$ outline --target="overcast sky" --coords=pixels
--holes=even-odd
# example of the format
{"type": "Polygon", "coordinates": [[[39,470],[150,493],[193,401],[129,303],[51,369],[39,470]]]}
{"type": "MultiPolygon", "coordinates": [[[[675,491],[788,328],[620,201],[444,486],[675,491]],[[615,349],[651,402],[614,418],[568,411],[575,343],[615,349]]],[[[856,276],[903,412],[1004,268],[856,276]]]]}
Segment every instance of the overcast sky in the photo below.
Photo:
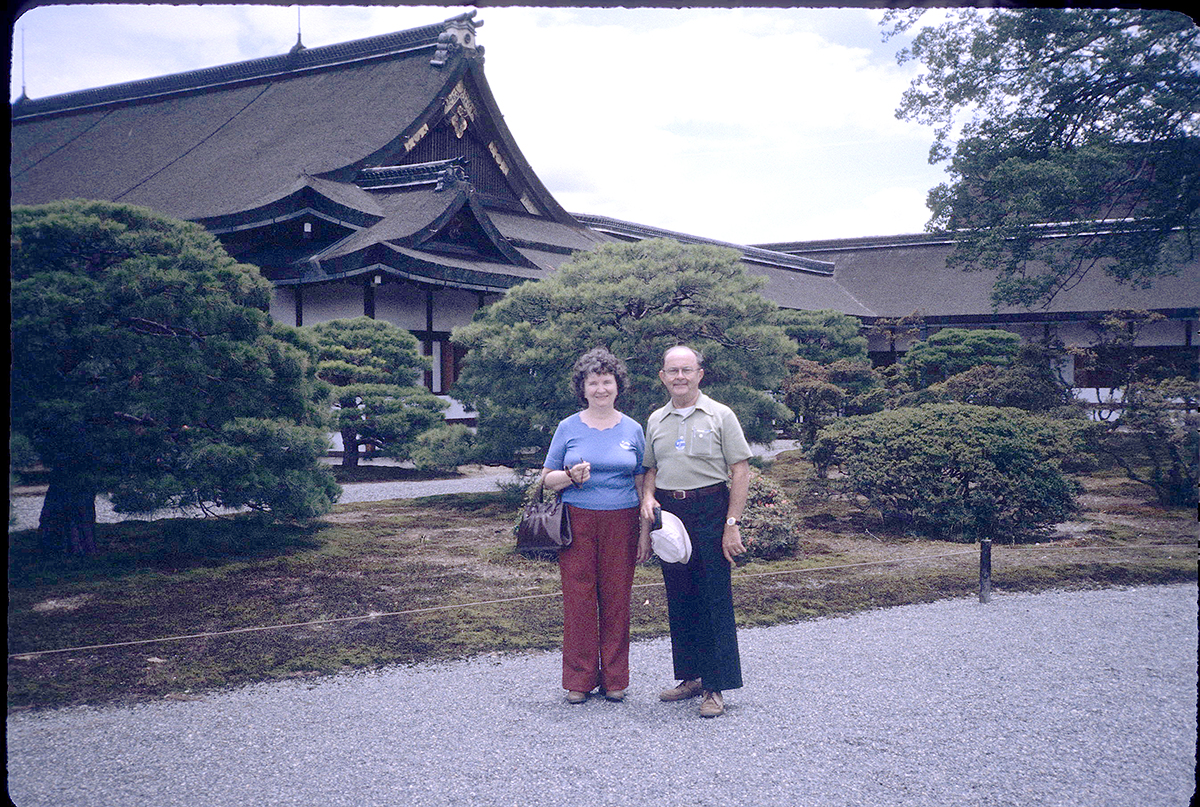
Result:
{"type": "MultiPolygon", "coordinates": [[[[927,220],[926,192],[944,178],[942,167],[927,164],[931,129],[898,121],[893,113],[917,66],[895,64],[900,41],[882,42],[879,11],[859,9],[668,9],[489,8],[479,10],[479,41],[486,49],[485,73],[506,121],[530,164],[557,200],[570,212],[597,214],[741,244],[920,232],[927,220]]],[[[97,6],[38,7],[20,18],[14,28],[10,100],[25,92],[33,98],[283,53],[297,42],[297,8],[276,6],[97,6]]],[[[303,6],[298,15],[304,45],[314,47],[431,24],[467,10],[470,6],[344,7],[303,6]]]]}

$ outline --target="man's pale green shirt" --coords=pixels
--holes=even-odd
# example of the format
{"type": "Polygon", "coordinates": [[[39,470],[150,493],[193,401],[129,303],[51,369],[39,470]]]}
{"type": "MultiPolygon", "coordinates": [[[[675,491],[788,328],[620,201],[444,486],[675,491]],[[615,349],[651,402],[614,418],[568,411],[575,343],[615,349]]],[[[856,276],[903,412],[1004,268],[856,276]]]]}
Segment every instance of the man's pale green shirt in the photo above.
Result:
{"type": "Polygon", "coordinates": [[[653,412],[648,419],[644,467],[656,469],[655,487],[666,490],[690,490],[730,481],[729,466],[750,458],[753,454],[736,416],[730,408],[701,393],[693,411],[686,417],[680,417],[670,403],[653,412]]]}

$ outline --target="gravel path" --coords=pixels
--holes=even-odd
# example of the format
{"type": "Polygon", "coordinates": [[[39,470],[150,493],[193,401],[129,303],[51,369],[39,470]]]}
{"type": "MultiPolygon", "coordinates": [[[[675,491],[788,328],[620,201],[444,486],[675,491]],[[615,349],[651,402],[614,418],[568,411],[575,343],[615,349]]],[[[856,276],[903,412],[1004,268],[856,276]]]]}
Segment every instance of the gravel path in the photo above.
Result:
{"type": "Polygon", "coordinates": [[[997,596],[986,606],[968,598],[740,632],[747,687],[729,694],[727,715],[707,722],[696,715],[697,702],[663,704],[655,693],[671,679],[667,641],[636,643],[632,655],[634,681],[627,702],[566,705],[559,684],[557,653],[494,655],[461,662],[412,666],[212,693],[193,701],[14,714],[7,719],[9,794],[19,807],[90,805],[156,807],[447,805],[534,807],[541,805],[861,807],[865,805],[1054,805],[1158,807],[1187,804],[1194,791],[1197,729],[1197,586],[1190,585],[997,596]]]}
{"type": "MultiPolygon", "coordinates": [[[[513,470],[500,466],[473,466],[476,470],[469,475],[450,479],[402,482],[345,484],[339,503],[394,500],[458,493],[494,492],[499,489],[498,482],[513,480],[513,470]]],[[[16,495],[9,495],[10,516],[9,531],[37,528],[44,497],[39,493],[20,492],[16,495]]],[[[115,513],[108,498],[100,495],[96,500],[98,523],[115,523],[125,520],[149,520],[174,517],[203,517],[202,513],[196,509],[165,510],[145,515],[131,516],[115,513]]],[[[796,440],[776,440],[770,446],[758,445],[752,446],[756,455],[770,457],[795,447],[796,440]]],[[[389,460],[364,461],[363,465],[386,465],[397,464],[389,460]]],[[[223,514],[233,511],[217,508],[213,512],[223,514]]]]}
{"type": "MultiPolygon", "coordinates": [[[[497,467],[476,475],[457,478],[402,482],[344,484],[339,503],[382,501],[459,493],[492,492],[498,490],[498,482],[513,479],[512,470],[497,467]]],[[[9,531],[31,529],[38,527],[43,498],[40,494],[10,496],[10,513],[16,520],[10,522],[9,531]]],[[[100,496],[96,499],[97,523],[115,523],[127,520],[148,520],[177,517],[203,517],[202,513],[195,509],[165,510],[146,515],[128,516],[114,512],[108,497],[100,496]]],[[[232,511],[216,507],[212,512],[224,514],[232,511]]]]}

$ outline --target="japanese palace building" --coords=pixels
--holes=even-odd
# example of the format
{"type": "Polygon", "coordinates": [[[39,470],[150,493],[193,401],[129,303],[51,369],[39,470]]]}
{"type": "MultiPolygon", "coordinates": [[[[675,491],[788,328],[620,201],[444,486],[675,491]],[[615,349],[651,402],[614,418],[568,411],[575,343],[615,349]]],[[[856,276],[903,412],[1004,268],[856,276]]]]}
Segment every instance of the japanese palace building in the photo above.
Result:
{"type": "MultiPolygon", "coordinates": [[[[279,321],[301,325],[366,314],[406,328],[420,339],[434,366],[427,383],[438,394],[450,389],[460,360],[449,340],[451,328],[467,323],[476,310],[517,284],[547,276],[577,252],[615,240],[667,237],[694,244],[719,241],[563,210],[533,171],[507,128],[487,82],[473,12],[434,25],[325,47],[297,47],[282,55],[39,99],[21,98],[12,105],[10,192],[15,205],[80,197],[130,203],[204,225],[236,259],[259,266],[275,288],[271,314],[279,321]]],[[[946,269],[949,242],[933,236],[896,237],[732,247],[740,251],[747,271],[768,277],[763,294],[785,308],[840,311],[867,321],[922,313],[928,326],[1005,327],[1036,339],[1051,330],[1069,342],[1085,341],[1088,322],[1113,309],[1153,309],[1166,317],[1143,336],[1153,349],[1194,351],[1200,299],[1200,261],[1144,290],[1118,286],[1097,271],[1043,312],[993,310],[988,295],[993,278],[946,269]]],[[[871,351],[880,362],[906,346],[876,338],[871,351]]]]}

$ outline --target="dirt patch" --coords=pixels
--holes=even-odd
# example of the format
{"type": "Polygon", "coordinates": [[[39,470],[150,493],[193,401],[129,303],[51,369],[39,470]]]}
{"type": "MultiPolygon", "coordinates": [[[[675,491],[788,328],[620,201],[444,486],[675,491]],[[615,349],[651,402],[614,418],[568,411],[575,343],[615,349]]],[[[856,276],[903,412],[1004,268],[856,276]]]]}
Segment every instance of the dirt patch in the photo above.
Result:
{"type": "Polygon", "coordinates": [[[1182,508],[1167,510],[1158,505],[1143,486],[1125,479],[1101,476],[1082,479],[1084,491],[1077,499],[1080,509],[1079,519],[1057,525],[1050,541],[1077,546],[1091,546],[1140,543],[1145,544],[1173,544],[1193,542],[1197,540],[1197,525],[1193,514],[1189,515],[1182,508]]]}
{"type": "Polygon", "coordinates": [[[60,599],[49,599],[36,603],[31,606],[31,610],[41,613],[52,612],[75,611],[81,608],[90,602],[93,596],[89,594],[82,594],[71,597],[67,597],[60,599]]]}

